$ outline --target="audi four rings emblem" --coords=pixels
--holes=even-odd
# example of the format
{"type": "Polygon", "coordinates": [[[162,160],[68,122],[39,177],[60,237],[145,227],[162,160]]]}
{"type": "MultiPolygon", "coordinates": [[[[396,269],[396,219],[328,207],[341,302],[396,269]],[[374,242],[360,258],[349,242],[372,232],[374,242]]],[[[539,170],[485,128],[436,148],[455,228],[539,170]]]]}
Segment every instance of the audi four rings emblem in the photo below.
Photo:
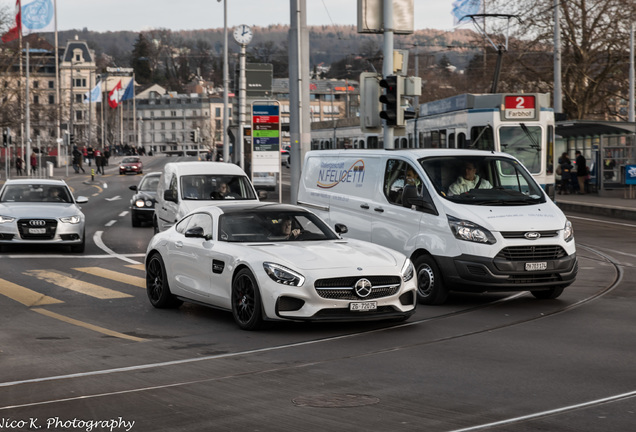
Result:
{"type": "Polygon", "coordinates": [[[31,220],[30,222],[29,220],[29,225],[32,226],[36,226],[41,227],[46,225],[46,221],[42,220],[31,220]]]}
{"type": "Polygon", "coordinates": [[[372,290],[372,286],[371,282],[367,279],[360,279],[355,283],[354,288],[356,293],[360,298],[364,298],[370,295],[372,290]]]}

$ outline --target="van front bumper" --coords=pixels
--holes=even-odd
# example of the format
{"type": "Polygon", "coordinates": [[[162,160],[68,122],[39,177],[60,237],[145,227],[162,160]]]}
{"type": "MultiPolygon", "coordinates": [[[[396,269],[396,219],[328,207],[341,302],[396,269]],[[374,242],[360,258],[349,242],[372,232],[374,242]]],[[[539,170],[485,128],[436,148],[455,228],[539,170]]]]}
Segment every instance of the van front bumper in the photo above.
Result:
{"type": "Polygon", "coordinates": [[[457,257],[437,257],[438,264],[444,276],[444,280],[450,290],[474,292],[495,291],[524,291],[536,289],[544,289],[552,287],[565,287],[574,282],[578,269],[576,254],[572,254],[558,259],[548,260],[535,260],[513,261],[496,258],[491,258],[469,255],[461,255],[457,257]],[[534,263],[540,261],[546,263],[546,270],[526,270],[526,263],[534,263]]]}

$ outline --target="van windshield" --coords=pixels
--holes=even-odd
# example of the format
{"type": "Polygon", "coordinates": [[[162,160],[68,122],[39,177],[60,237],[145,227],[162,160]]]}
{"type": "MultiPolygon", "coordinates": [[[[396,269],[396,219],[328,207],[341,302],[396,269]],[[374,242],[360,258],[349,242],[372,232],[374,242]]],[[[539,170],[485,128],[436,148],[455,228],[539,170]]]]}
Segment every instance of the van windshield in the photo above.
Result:
{"type": "Polygon", "coordinates": [[[184,200],[256,200],[256,196],[248,178],[246,176],[234,175],[208,175],[196,174],[181,177],[181,195],[184,200]]]}
{"type": "Polygon", "coordinates": [[[450,156],[430,157],[419,159],[420,163],[439,195],[451,201],[464,204],[483,205],[527,205],[545,202],[546,198],[541,188],[527,171],[518,161],[509,158],[489,155],[490,156],[450,156]]]}

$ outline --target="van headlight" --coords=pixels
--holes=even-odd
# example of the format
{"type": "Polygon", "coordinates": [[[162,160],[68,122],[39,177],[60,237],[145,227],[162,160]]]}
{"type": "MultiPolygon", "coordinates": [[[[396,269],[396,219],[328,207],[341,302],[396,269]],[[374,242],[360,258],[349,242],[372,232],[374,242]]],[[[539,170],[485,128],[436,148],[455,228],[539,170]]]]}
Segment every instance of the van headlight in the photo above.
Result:
{"type": "Polygon", "coordinates": [[[404,282],[407,282],[414,278],[415,273],[415,270],[413,265],[410,259],[406,259],[401,271],[402,278],[404,282]]]}
{"type": "Polygon", "coordinates": [[[81,218],[79,215],[75,215],[73,216],[60,218],[60,221],[66,223],[77,224],[81,222],[81,218]]]}
{"type": "Polygon", "coordinates": [[[457,239],[479,243],[492,244],[496,243],[496,240],[490,231],[472,222],[465,220],[461,220],[451,216],[448,216],[448,221],[452,232],[457,239]]]}
{"type": "Polygon", "coordinates": [[[263,265],[264,269],[269,277],[276,282],[284,285],[295,286],[302,286],[305,280],[304,276],[290,269],[280,265],[268,262],[264,262],[263,265]]]}
{"type": "Polygon", "coordinates": [[[563,231],[564,239],[567,243],[568,242],[574,239],[574,236],[572,224],[569,220],[566,220],[566,222],[564,228],[564,233],[563,231]]]}

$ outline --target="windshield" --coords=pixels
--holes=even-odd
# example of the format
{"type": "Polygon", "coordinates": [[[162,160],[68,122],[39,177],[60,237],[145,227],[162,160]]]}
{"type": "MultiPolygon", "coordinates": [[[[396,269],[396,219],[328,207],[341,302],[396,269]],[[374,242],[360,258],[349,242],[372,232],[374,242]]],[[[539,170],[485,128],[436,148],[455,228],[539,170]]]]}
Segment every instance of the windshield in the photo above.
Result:
{"type": "Polygon", "coordinates": [[[225,200],[229,199],[236,200],[256,200],[255,194],[249,180],[246,176],[220,175],[191,175],[181,177],[181,194],[184,200],[225,200]]]}
{"type": "Polygon", "coordinates": [[[536,174],[541,173],[541,127],[537,126],[527,126],[523,124],[516,126],[502,126],[499,130],[499,141],[501,145],[501,151],[509,154],[517,158],[531,173],[536,174]]]}
{"type": "Polygon", "coordinates": [[[157,190],[158,185],[160,177],[159,175],[155,175],[151,176],[147,176],[143,178],[140,184],[138,189],[139,191],[152,192],[156,192],[157,190]]]}
{"type": "Polygon", "coordinates": [[[295,211],[268,210],[267,209],[224,214],[219,219],[219,240],[230,242],[276,242],[299,241],[334,240],[339,238],[322,220],[312,213],[295,211]]]}
{"type": "Polygon", "coordinates": [[[73,203],[73,199],[67,187],[63,185],[35,184],[26,185],[23,184],[19,185],[7,185],[0,198],[0,202],[46,202],[69,203],[73,203]]]}
{"type": "Polygon", "coordinates": [[[515,160],[510,158],[493,156],[441,156],[421,159],[420,163],[434,186],[438,194],[448,200],[464,204],[485,205],[524,205],[545,202],[545,196],[542,190],[529,173],[515,160]]]}

